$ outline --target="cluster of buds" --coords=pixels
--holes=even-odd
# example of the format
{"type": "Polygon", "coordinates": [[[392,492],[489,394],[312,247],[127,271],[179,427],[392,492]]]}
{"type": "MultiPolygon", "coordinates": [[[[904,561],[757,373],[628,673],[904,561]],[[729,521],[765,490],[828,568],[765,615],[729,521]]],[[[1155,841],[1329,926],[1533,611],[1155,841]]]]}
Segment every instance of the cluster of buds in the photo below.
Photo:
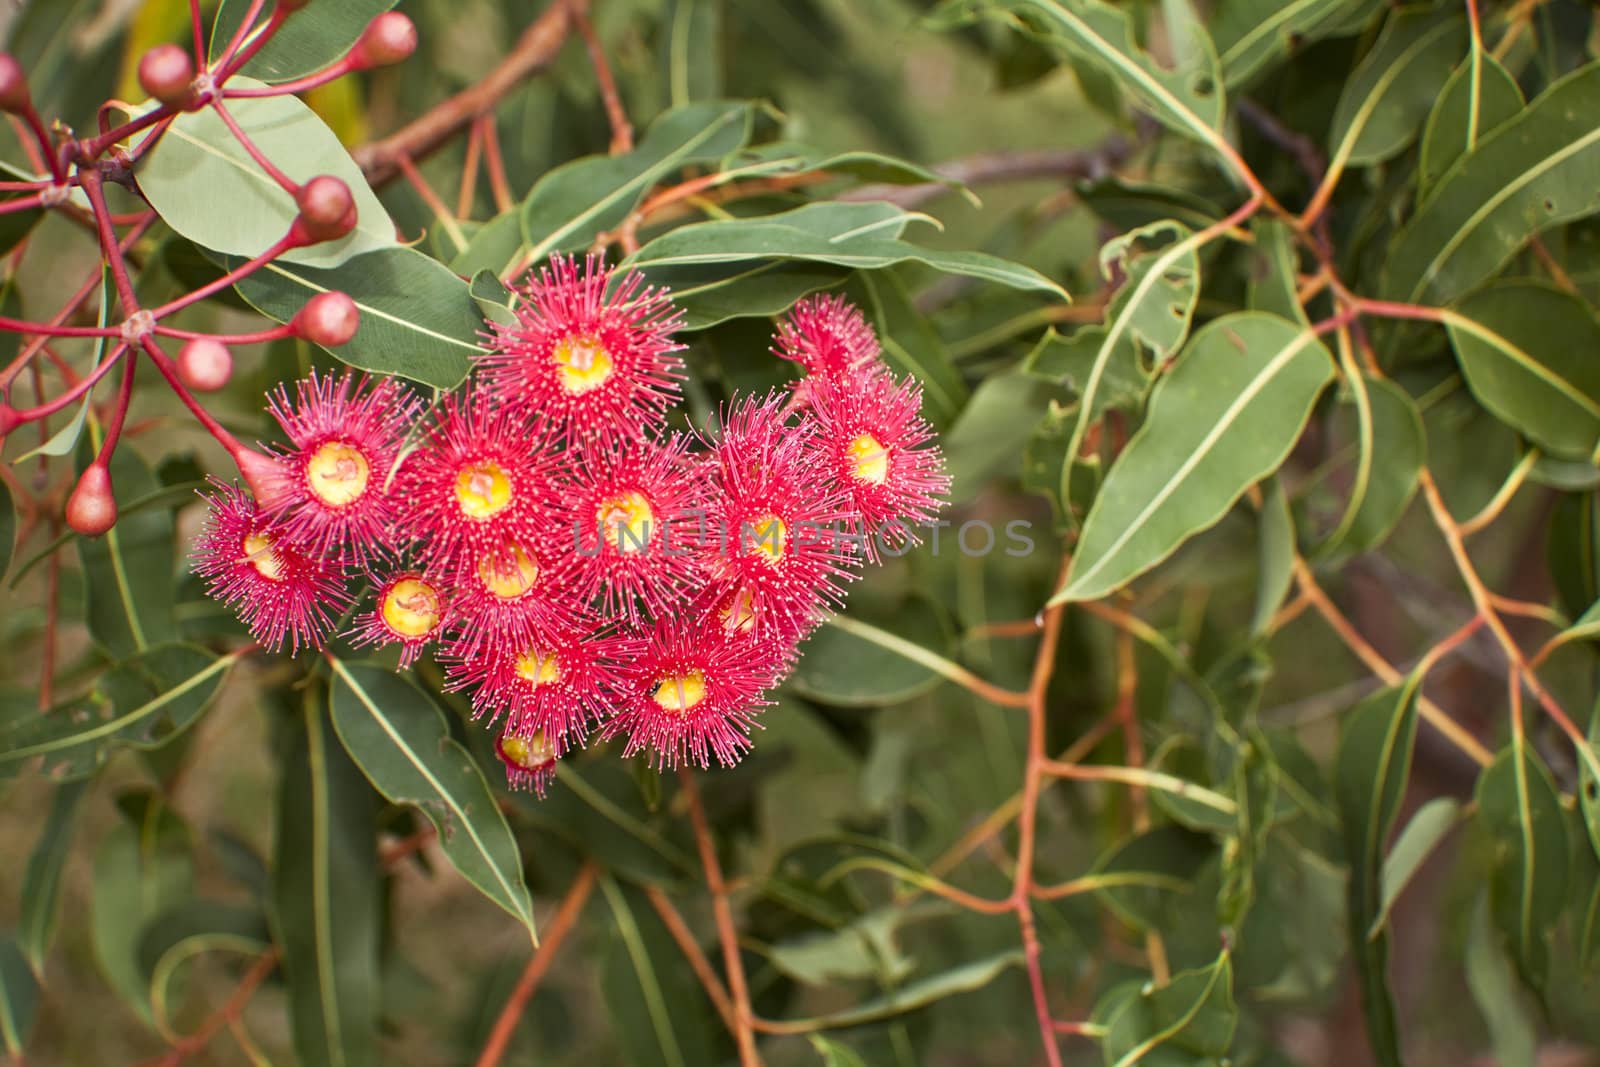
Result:
{"type": "Polygon", "coordinates": [[[252,481],[253,498],[234,486],[218,486],[196,553],[196,568],[268,648],[319,646],[340,628],[355,645],[394,645],[402,669],[431,645],[451,687],[470,692],[475,712],[501,727],[497,748],[513,785],[543,790],[559,758],[595,736],[622,739],[625,756],[644,751],[659,767],[740,760],[767,695],[794,666],[800,643],[843,600],[845,584],[863,565],[915,542],[915,528],[933,521],[948,483],[916,386],[891,374],[861,313],[836,296],[802,300],[779,329],[773,352],[799,364],[804,374],[787,390],[731,399],[712,428],[672,432],[667,425],[683,379],[682,347],[671,340],[681,317],[665,293],[599,262],[558,257],[520,286],[514,324],[495,326],[472,381],[423,416],[420,401],[390,379],[312,377],[272,396],[270,407],[289,442],[252,481]]]}
{"type": "Polygon", "coordinates": [[[276,468],[265,457],[241,444],[208,414],[193,394],[222,389],[233,372],[230,345],[294,337],[332,348],[350,341],[359,325],[356,304],[345,294],[332,292],[316,295],[288,324],[248,334],[204,334],[172,327],[165,320],[260,269],[287,251],[345,238],[356,226],[358,209],[347,182],[328,174],[296,182],[272,164],[227,112],[230,99],[298,93],[355,71],[403,60],[417,48],[416,28],[406,16],[389,11],[374,18],[345,55],[325,69],[294,82],[265,86],[236,86],[230,83],[307,0],[278,0],[264,18],[265,0],[257,0],[215,58],[205,55],[199,5],[192,5],[194,51],[170,44],[157,45],[140,58],[137,76],[156,103],[120,125],[109,125],[110,103],[101,108],[98,133],[80,138],[58,121],[47,129],[36,108],[23,69],[14,57],[0,54],[0,110],[13,115],[32,136],[23,143],[40,177],[0,183],[0,215],[45,208],[69,213],[95,231],[123,313],[121,323],[94,327],[63,324],[99,289],[100,270],[58,314],[46,323],[0,317],[0,329],[33,338],[10,364],[0,368],[0,441],[25,424],[40,422],[87,400],[104,377],[121,367],[123,385],[108,416],[101,449],[80,475],[64,511],[67,525],[77,533],[96,537],[110,529],[118,517],[109,466],[128,410],[135,364],[147,357],[187,407],[229,452],[252,488],[276,468]],[[103,186],[118,182],[137,194],[137,165],[182,113],[213,108],[263,171],[293,199],[299,212],[282,239],[227,274],[158,308],[140,306],[124,254],[155,221],[154,211],[127,218],[110,212],[103,186]],[[26,408],[12,404],[13,385],[52,339],[95,337],[107,348],[97,367],[53,396],[26,408]],[[176,360],[168,355],[163,342],[182,344],[176,360]],[[87,208],[70,196],[75,189],[83,192],[87,208]]]}

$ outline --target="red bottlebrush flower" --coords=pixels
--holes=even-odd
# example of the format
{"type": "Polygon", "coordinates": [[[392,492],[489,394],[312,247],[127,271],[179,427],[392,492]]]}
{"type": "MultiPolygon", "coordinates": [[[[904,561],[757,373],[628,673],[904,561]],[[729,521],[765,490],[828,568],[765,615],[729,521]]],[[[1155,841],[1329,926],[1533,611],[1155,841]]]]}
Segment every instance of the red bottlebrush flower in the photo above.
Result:
{"type": "Polygon", "coordinates": [[[265,516],[237,486],[217,484],[218,492],[208,497],[209,517],[194,546],[194,568],[206,581],[208,594],[233,606],[259,643],[269,651],[279,651],[287,637],[295,653],[303,644],[319,647],[334,619],[350,605],[338,566],[306,554],[294,546],[282,527],[265,516]]]}
{"type": "Polygon", "coordinates": [[[574,547],[573,589],[584,602],[601,601],[606,616],[621,616],[636,624],[646,612],[653,619],[681,604],[704,582],[703,551],[706,535],[702,467],[687,454],[687,440],[674,436],[659,444],[647,440],[586,448],[572,466],[571,481],[560,487],[566,515],[563,534],[574,547]]]}
{"type": "Polygon", "coordinates": [[[839,295],[827,294],[803,299],[796,304],[778,328],[773,349],[774,355],[800,363],[810,375],[825,376],[848,373],[872,364],[880,355],[880,347],[874,332],[857,308],[839,295]]]}
{"type": "Polygon", "coordinates": [[[641,644],[636,639],[603,630],[589,630],[585,624],[569,622],[538,627],[522,646],[485,649],[452,663],[447,670],[449,689],[473,689],[474,712],[493,720],[505,713],[508,731],[525,737],[539,732],[565,751],[584,743],[590,728],[610,713],[621,687],[623,664],[637,655],[641,644]]]}
{"type": "Polygon", "coordinates": [[[404,437],[418,413],[419,401],[387,378],[371,383],[355,374],[319,378],[315,372],[297,384],[293,400],[284,386],[270,398],[270,410],[291,441],[292,447],[274,452],[281,468],[269,510],[293,541],[315,555],[329,554],[358,565],[383,549],[396,509],[386,486],[404,437]]]}
{"type": "Polygon", "coordinates": [[[575,258],[556,256],[534,279],[531,274],[519,290],[522,297],[514,326],[494,323],[489,352],[481,358],[487,388],[508,404],[538,413],[568,439],[605,441],[635,437],[663,423],[666,410],[678,401],[682,362],[670,338],[681,317],[663,291],[642,287],[643,277],[631,271],[614,280],[613,271],[592,255],[580,265],[575,258]]]}
{"type": "Polygon", "coordinates": [[[830,477],[846,490],[850,506],[859,515],[868,558],[877,561],[881,552],[920,541],[912,527],[932,524],[950,484],[932,428],[920,417],[921,391],[912,381],[897,382],[890,373],[882,369],[841,379],[819,379],[809,384],[811,411],[820,431],[815,439],[830,477]]]}
{"type": "Polygon", "coordinates": [[[508,542],[529,545],[552,520],[552,462],[541,437],[520,413],[496,404],[483,394],[467,393],[463,398],[449,397],[444,402],[423,446],[408,456],[402,464],[393,491],[398,513],[391,529],[396,539],[408,543],[426,570],[438,573],[454,573],[508,542]]]}
{"type": "Polygon", "coordinates": [[[542,733],[523,734],[516,732],[509,726],[496,742],[496,753],[505,769],[508,787],[514,790],[533,790],[541,800],[545,795],[550,782],[555,777],[557,762],[563,752],[542,733]]]}
{"type": "Polygon", "coordinates": [[[404,669],[415,660],[425,646],[436,638],[446,617],[447,606],[442,584],[416,571],[403,571],[393,575],[382,583],[372,608],[358,617],[350,633],[354,646],[400,644],[399,668],[404,669]]]}
{"type": "Polygon", "coordinates": [[[712,450],[713,480],[707,496],[711,527],[718,539],[712,567],[719,589],[747,591],[756,617],[774,619],[781,633],[804,633],[829,606],[843,603],[842,580],[854,577],[850,568],[857,564],[858,516],[850,509],[847,496],[817,459],[815,421],[784,425],[782,394],[773,394],[762,400],[751,398],[734,405],[712,450]]]}
{"type": "Polygon", "coordinates": [[[775,643],[701,624],[699,619],[668,617],[657,622],[644,648],[626,665],[617,714],[604,725],[604,738],[626,735],[625,757],[649,748],[658,767],[674,767],[685,760],[706,767],[713,755],[722,766],[734,765],[750,747],[750,731],[761,708],[769,704],[762,695],[777,682],[787,664],[784,653],[775,643]]]}

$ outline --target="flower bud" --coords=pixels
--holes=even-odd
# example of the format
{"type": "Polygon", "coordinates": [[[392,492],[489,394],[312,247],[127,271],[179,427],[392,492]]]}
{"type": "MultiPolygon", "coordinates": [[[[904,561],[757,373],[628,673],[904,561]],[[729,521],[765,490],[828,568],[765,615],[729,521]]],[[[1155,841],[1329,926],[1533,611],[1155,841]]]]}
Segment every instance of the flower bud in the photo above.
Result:
{"type": "Polygon", "coordinates": [[[208,338],[197,338],[187,342],[178,354],[177,364],[180,380],[190,389],[200,392],[214,392],[224,387],[230,379],[232,370],[232,359],[230,350],[221,342],[208,338]]]}
{"type": "Polygon", "coordinates": [[[143,55],[138,66],[138,80],[148,94],[163,104],[173,107],[183,107],[192,100],[195,72],[192,60],[187,51],[175,44],[164,44],[152,48],[143,55]]]}
{"type": "Polygon", "coordinates": [[[330,175],[322,175],[313,178],[300,187],[295,197],[300,213],[297,224],[310,244],[338,239],[349,233],[356,225],[357,211],[350,188],[344,180],[330,175]]]}
{"type": "Polygon", "coordinates": [[[15,58],[9,54],[0,53],[0,109],[10,113],[21,113],[30,106],[31,99],[25,74],[21,66],[15,58]]]}
{"type": "Polygon", "coordinates": [[[371,21],[351,51],[352,62],[359,69],[393,64],[408,58],[417,48],[418,36],[415,24],[404,14],[391,11],[379,15],[371,21]]]}
{"type": "Polygon", "coordinates": [[[354,301],[345,293],[334,291],[319,294],[311,299],[294,318],[291,323],[295,336],[326,347],[336,347],[347,343],[355,334],[359,325],[359,312],[354,301]]]}
{"type": "Polygon", "coordinates": [[[270,509],[283,493],[284,471],[279,461],[271,457],[241,446],[232,455],[246,484],[250,489],[258,505],[264,509],[270,509]]]}
{"type": "Polygon", "coordinates": [[[108,467],[98,460],[83,471],[66,505],[66,520],[69,527],[76,532],[86,536],[97,537],[108,531],[117,521],[117,507],[113,493],[108,467]]]}

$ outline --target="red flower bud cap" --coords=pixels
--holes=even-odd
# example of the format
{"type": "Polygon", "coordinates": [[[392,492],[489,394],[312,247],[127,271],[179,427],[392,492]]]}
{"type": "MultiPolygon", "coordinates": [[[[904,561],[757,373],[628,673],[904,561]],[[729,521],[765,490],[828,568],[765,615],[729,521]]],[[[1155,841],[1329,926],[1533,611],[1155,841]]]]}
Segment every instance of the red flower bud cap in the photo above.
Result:
{"type": "Polygon", "coordinates": [[[296,336],[325,347],[336,347],[347,343],[353,338],[359,326],[359,312],[355,303],[348,295],[341,292],[326,292],[313,297],[294,318],[291,324],[296,336]]]}
{"type": "Polygon", "coordinates": [[[31,103],[31,98],[25,74],[21,66],[15,58],[9,54],[0,54],[0,109],[12,113],[19,113],[27,110],[31,103]]]}
{"type": "Polygon", "coordinates": [[[222,389],[231,378],[233,363],[230,350],[221,342],[208,338],[197,338],[186,343],[180,351],[177,360],[177,367],[181,381],[190,389],[199,392],[212,392],[222,389]]]}
{"type": "Polygon", "coordinates": [[[350,59],[357,68],[367,68],[398,63],[414,53],[418,45],[418,35],[415,25],[409,17],[398,12],[389,11],[373,19],[352,50],[350,59]]]}
{"type": "Polygon", "coordinates": [[[148,94],[163,104],[174,107],[182,107],[192,101],[194,96],[193,83],[195,76],[193,62],[187,51],[174,44],[163,44],[151,49],[141,58],[138,68],[138,77],[140,84],[148,94]]]}
{"type": "Polygon", "coordinates": [[[296,202],[300,212],[297,225],[306,243],[317,243],[339,239],[352,231],[357,223],[357,211],[352,193],[347,183],[336,176],[320,175],[305,183],[296,195],[296,202]]]}
{"type": "Polygon", "coordinates": [[[66,518],[68,526],[76,532],[86,536],[97,537],[110,530],[117,520],[117,509],[108,468],[97,461],[85,469],[67,503],[66,518]]]}

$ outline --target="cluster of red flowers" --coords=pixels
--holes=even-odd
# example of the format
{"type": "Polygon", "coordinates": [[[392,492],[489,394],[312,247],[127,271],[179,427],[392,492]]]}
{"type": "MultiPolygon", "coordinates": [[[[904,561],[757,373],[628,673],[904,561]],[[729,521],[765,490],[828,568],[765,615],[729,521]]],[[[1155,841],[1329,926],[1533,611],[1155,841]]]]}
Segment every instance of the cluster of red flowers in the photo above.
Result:
{"type": "Polygon", "coordinates": [[[354,644],[397,645],[402,668],[432,643],[451,687],[470,690],[476,711],[504,723],[497,747],[513,785],[544,789],[558,759],[592,735],[625,739],[625,755],[647,749],[658,765],[734,763],[745,753],[765,695],[792,669],[800,642],[844,597],[843,583],[863,564],[917,539],[913,528],[932,521],[948,483],[914,383],[897,380],[880,360],[876,337],[855,308],[836,296],[803,300],[780,327],[773,351],[806,372],[788,391],[733,399],[709,434],[668,432],[668,411],[680,398],[683,363],[671,338],[681,319],[666,294],[598,263],[558,257],[521,287],[515,324],[495,327],[475,380],[422,419],[421,403],[392,380],[315,377],[272,396],[270,407],[290,443],[274,453],[274,476],[254,479],[258,500],[229,485],[210,496],[211,519],[197,546],[197,567],[214,595],[234,605],[263,646],[317,646],[343,623],[354,644]],[[371,605],[353,615],[352,578],[377,590],[371,605]]]}

